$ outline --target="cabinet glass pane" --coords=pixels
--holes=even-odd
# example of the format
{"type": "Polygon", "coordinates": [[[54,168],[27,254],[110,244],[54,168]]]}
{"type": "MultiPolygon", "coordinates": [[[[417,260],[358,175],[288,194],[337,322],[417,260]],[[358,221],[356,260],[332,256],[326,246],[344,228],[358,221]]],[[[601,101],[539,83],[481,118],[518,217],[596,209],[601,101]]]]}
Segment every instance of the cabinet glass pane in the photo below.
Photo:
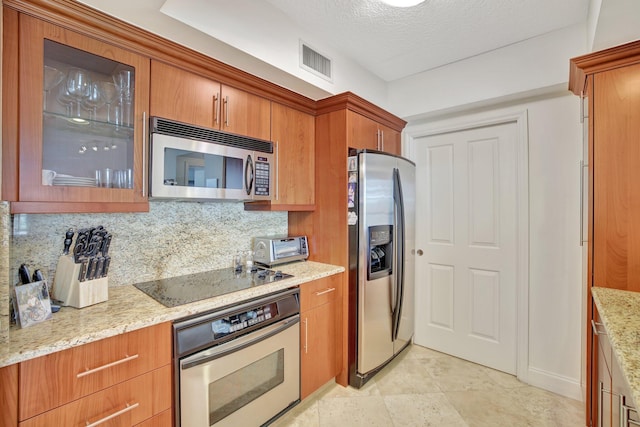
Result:
{"type": "Polygon", "coordinates": [[[135,69],[124,64],[45,39],[44,44],[43,142],[42,151],[43,185],[84,186],[98,186],[116,188],[133,188],[133,160],[135,69]]]}

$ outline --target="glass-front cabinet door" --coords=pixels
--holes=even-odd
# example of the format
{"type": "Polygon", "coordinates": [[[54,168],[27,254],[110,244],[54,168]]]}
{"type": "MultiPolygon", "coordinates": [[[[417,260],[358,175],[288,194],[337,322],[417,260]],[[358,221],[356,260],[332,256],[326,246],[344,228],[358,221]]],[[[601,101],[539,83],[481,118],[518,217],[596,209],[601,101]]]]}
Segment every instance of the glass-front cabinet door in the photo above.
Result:
{"type": "Polygon", "coordinates": [[[19,149],[19,201],[24,207],[23,211],[29,211],[30,202],[50,202],[46,211],[90,212],[95,211],[148,211],[144,179],[146,132],[146,113],[149,103],[149,84],[150,60],[114,45],[96,40],[22,14],[20,18],[19,101],[20,124],[19,149]]]}

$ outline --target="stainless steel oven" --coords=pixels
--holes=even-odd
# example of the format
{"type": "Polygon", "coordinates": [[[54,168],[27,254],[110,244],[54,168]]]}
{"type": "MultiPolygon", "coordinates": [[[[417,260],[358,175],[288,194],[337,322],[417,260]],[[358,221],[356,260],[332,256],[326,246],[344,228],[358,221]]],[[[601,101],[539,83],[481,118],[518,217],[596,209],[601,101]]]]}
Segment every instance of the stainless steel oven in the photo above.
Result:
{"type": "Polygon", "coordinates": [[[176,425],[185,427],[216,426],[258,426],[268,424],[300,401],[299,322],[299,292],[295,289],[270,295],[218,311],[174,322],[174,347],[176,374],[176,425]]]}

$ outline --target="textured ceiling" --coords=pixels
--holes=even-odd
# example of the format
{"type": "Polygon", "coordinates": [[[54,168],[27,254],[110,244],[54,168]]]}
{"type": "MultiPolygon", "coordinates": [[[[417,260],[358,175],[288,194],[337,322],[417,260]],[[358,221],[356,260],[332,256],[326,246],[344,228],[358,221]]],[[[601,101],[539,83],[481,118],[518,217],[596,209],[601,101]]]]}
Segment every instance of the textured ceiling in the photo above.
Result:
{"type": "Polygon", "coordinates": [[[405,9],[388,6],[377,0],[255,0],[269,3],[279,9],[300,27],[305,29],[386,81],[390,81],[490,51],[587,20],[589,0],[427,0],[422,4],[405,9]]]}

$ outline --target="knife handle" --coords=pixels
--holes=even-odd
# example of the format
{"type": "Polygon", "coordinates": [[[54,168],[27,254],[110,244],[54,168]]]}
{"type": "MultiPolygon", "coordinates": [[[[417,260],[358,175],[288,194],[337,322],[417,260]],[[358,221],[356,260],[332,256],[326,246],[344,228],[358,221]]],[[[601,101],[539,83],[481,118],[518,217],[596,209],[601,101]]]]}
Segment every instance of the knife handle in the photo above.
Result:
{"type": "Polygon", "coordinates": [[[87,262],[86,260],[79,263],[81,264],[80,267],[79,272],[78,281],[82,282],[86,280],[87,268],[87,262]]]}
{"type": "Polygon", "coordinates": [[[69,228],[65,235],[64,246],[63,255],[68,255],[74,234],[75,234],[72,228],[69,228]]]}
{"type": "Polygon", "coordinates": [[[28,268],[25,264],[21,264],[18,270],[20,281],[23,284],[27,284],[31,282],[31,276],[28,268]]]}
{"type": "Polygon", "coordinates": [[[98,256],[97,261],[96,273],[94,274],[95,278],[99,278],[104,277],[104,268],[105,258],[103,257],[99,257],[98,256]]]}
{"type": "Polygon", "coordinates": [[[37,269],[36,269],[33,274],[32,279],[33,282],[43,281],[45,280],[41,270],[37,269]]]}
{"type": "Polygon", "coordinates": [[[111,257],[106,255],[103,270],[103,277],[106,277],[108,273],[111,257]]]}
{"type": "Polygon", "coordinates": [[[88,269],[89,271],[87,274],[87,278],[88,280],[92,280],[97,278],[98,270],[98,259],[94,257],[89,260],[89,265],[88,269]]]}

